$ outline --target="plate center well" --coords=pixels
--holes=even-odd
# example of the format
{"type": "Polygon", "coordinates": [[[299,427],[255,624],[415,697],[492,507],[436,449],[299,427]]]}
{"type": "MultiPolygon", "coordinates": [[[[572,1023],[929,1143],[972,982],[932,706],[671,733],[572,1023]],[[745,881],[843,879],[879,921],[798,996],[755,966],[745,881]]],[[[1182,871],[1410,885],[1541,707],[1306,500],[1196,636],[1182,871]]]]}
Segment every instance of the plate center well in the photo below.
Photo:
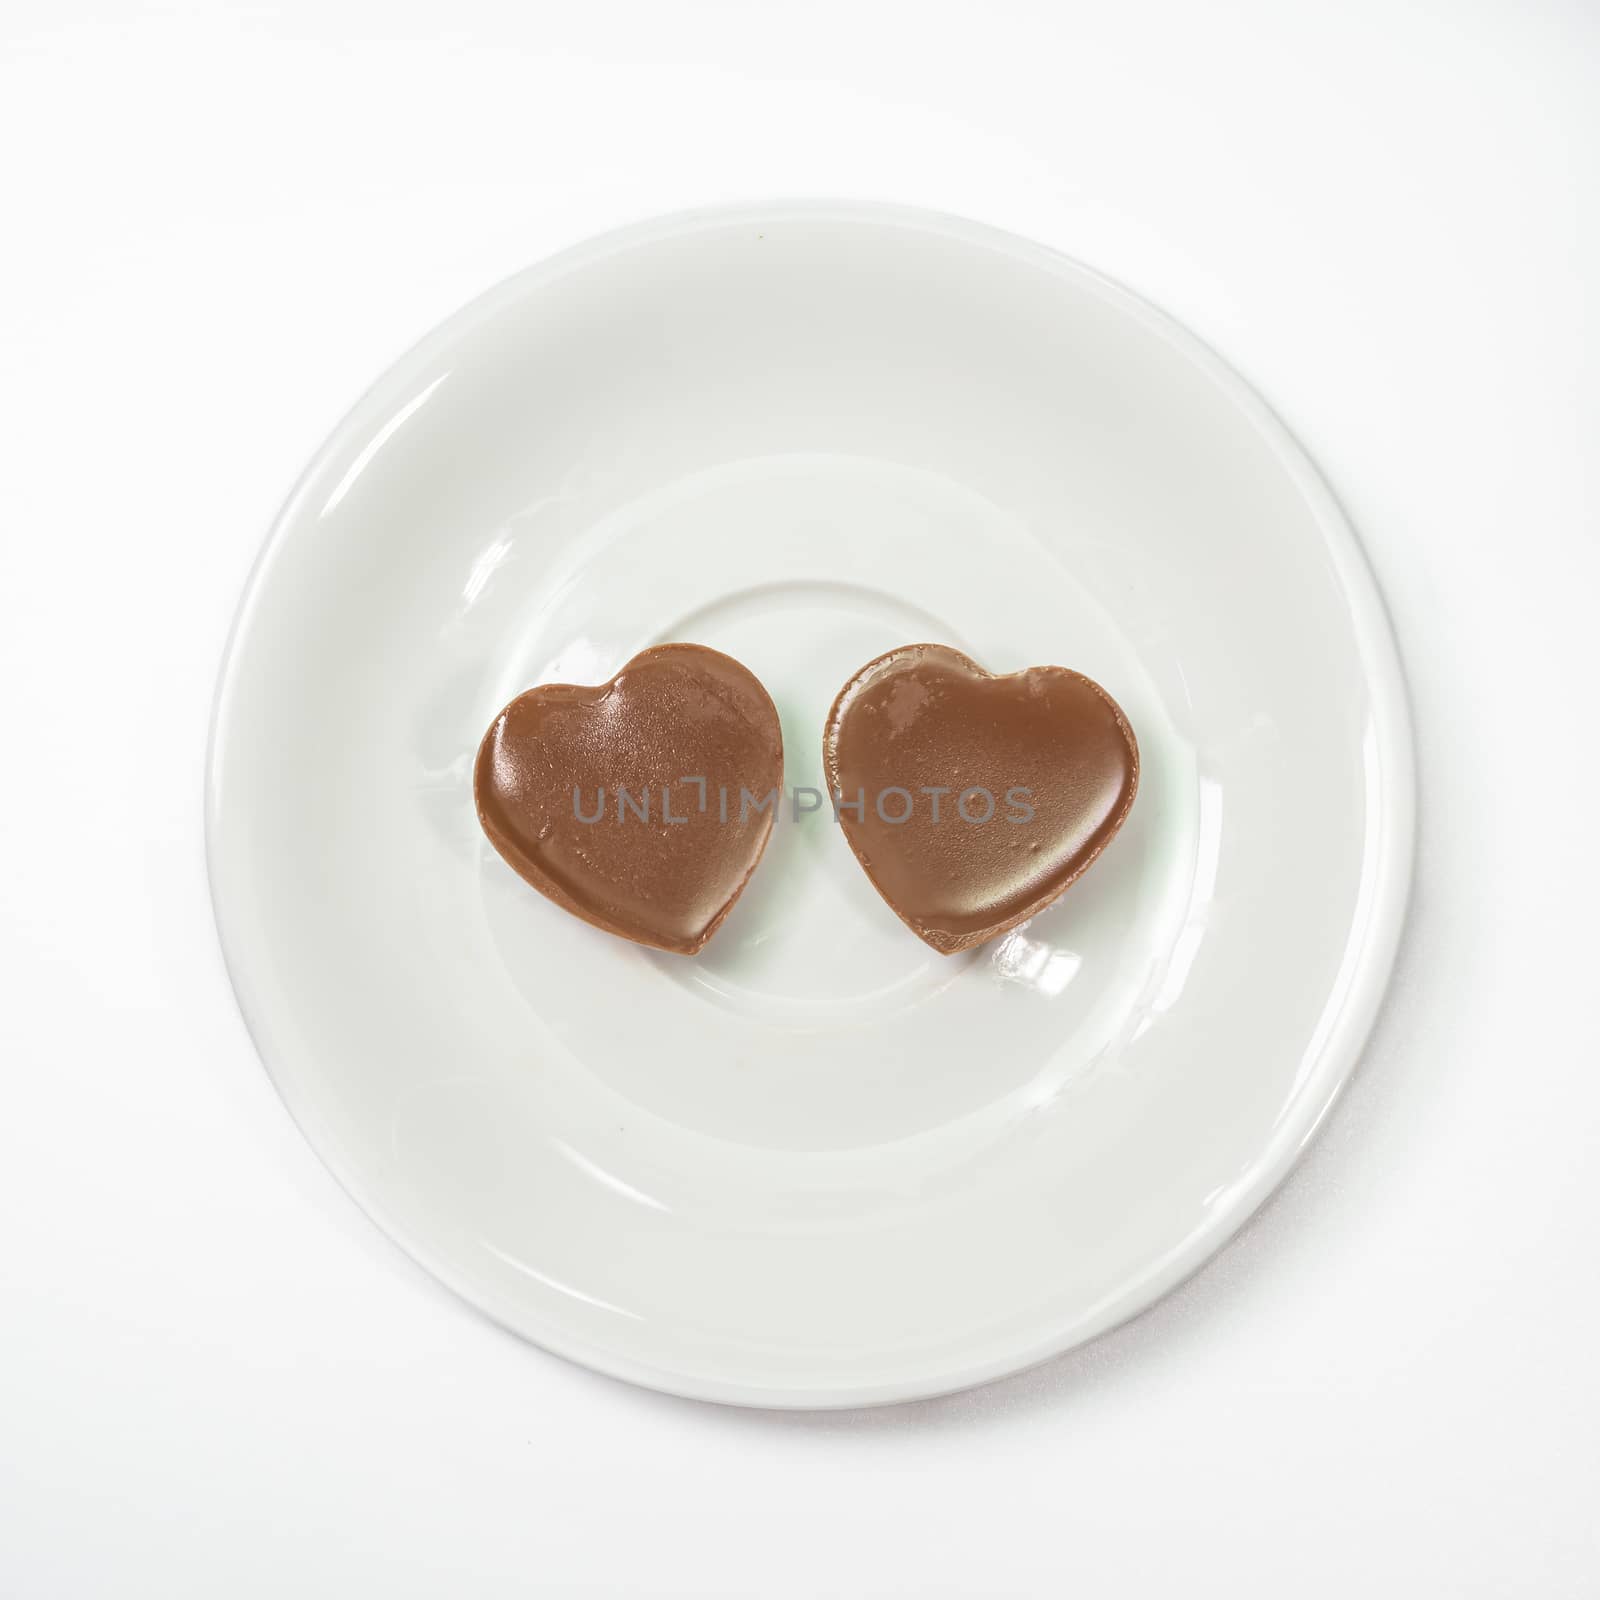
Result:
{"type": "Polygon", "coordinates": [[[602,680],[642,648],[673,640],[705,644],[742,660],[769,689],[784,727],[785,781],[771,841],[754,877],[713,941],[693,960],[641,949],[571,923],[482,852],[488,922],[512,981],[585,1072],[635,1107],[702,1134],[764,1148],[847,1150],[967,1124],[959,1143],[985,1138],[1059,1093],[1144,1020],[1178,935],[1194,863],[1195,753],[1176,732],[1138,651],[1093,596],[1017,519],[948,476],[872,458],[801,455],[732,462],[679,479],[596,518],[538,592],[518,597],[535,619],[495,668],[505,695],[537,682],[602,680]],[[939,956],[905,927],[866,878],[835,820],[820,760],[824,720],[839,689],[864,663],[894,647],[925,641],[954,645],[998,672],[1049,661],[1081,668],[1109,685],[1138,727],[1144,761],[1140,800],[1114,848],[1059,905],[1002,940],[955,957],[939,956]],[[598,987],[626,1004],[582,1004],[598,987]]]}

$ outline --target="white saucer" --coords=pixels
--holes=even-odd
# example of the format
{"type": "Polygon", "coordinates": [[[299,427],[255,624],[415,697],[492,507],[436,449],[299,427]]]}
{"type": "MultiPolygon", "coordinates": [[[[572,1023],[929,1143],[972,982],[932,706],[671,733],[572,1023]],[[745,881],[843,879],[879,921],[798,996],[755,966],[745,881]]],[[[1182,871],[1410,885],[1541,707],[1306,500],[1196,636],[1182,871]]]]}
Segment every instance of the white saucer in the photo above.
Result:
{"type": "Polygon", "coordinates": [[[857,205],[781,205],[660,220],[600,239],[513,278],[453,317],[387,374],[335,431],[282,512],[247,588],[218,690],[207,797],[210,865],[219,928],[244,1015],[280,1092],[319,1153],[386,1232],[465,1298],[538,1344],[605,1372],[687,1396],[780,1406],[840,1406],[928,1395],[998,1377],[1077,1343],[1140,1310],[1212,1255],[1284,1175],[1350,1071],[1381,996],[1403,918],[1413,833],[1413,769],[1403,683],[1381,603],[1351,530],[1306,457],[1239,378],[1191,336],[1132,295],[1047,249],[953,218],[857,205]],[[1049,662],[1088,672],[1126,708],[1142,746],[1142,792],[1122,835],[1056,907],[995,944],[949,959],[920,944],[877,896],[826,811],[780,825],[749,891],[700,959],[647,952],[578,923],[516,879],[478,830],[469,784],[475,745],[501,703],[539,681],[600,682],[647,644],[696,641],[733,653],[764,680],[783,716],[789,783],[821,788],[820,731],[832,695],[869,658],[908,641],[952,643],[997,673],[1049,662]]]}

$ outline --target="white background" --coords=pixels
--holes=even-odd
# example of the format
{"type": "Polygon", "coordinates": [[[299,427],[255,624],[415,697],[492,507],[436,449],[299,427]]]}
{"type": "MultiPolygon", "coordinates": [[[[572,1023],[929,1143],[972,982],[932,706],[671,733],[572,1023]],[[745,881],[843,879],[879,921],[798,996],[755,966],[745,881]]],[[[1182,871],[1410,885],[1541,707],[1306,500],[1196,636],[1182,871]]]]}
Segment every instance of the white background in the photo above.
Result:
{"type": "Polygon", "coordinates": [[[895,4],[106,4],[5,0],[0,19],[0,613],[4,851],[0,941],[0,1594],[11,1597],[496,1596],[1593,1595],[1600,1591],[1600,1122],[1596,454],[1600,10],[1583,4],[895,4]],[[1361,532],[1392,607],[1416,702],[1423,812],[1414,909],[1388,1004],[1358,1076],[1302,1169],[1218,1262],[1134,1325],[1033,1373],[948,1401],[853,1415],[765,1415],[665,1399],[586,1374],[496,1331],[416,1270],[358,1214],[295,1131],[251,1052],[214,947],[201,845],[202,746],[214,674],[238,589],[278,500],[343,408],[405,345],[489,281],[597,229],[686,205],[797,194],[881,198],[951,209],[1043,239],[1120,278],[1193,326],[1257,384],[1323,465],[1361,532]]]}

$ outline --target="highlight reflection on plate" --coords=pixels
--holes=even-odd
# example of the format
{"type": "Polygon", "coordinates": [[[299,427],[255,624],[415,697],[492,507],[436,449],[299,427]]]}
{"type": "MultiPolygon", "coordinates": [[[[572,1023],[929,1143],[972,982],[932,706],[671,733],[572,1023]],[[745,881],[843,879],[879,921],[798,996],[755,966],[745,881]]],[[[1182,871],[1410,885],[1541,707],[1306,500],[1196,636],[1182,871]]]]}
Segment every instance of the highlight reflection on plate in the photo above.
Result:
{"type": "Polygon", "coordinates": [[[547,1348],[628,1379],[703,1398],[791,1406],[857,1404],[942,1392],[1008,1372],[1091,1336],[1144,1306],[1214,1252],[1287,1170],[1352,1066],[1386,980],[1403,913],[1412,835],[1412,769],[1403,687],[1382,607],[1347,523],[1301,452],[1235,375],[1146,304],[1051,251],[953,219],[881,208],[779,205],[665,220],[596,241],[495,288],[404,357],[340,426],[283,512],[249,584],[219,688],[207,795],[210,862],[219,928],[246,1019],[286,1102],[332,1169],[393,1238],[476,1305],[547,1348]],[[537,681],[601,682],[642,647],[674,637],[725,649],[758,673],[779,706],[790,784],[821,787],[821,724],[838,685],[875,654],[922,638],[955,645],[998,673],[1050,662],[1089,673],[1123,705],[1141,740],[1142,791],[1122,834],[1062,901],[1000,941],[946,960],[916,941],[874,893],[826,812],[782,820],[750,889],[698,961],[646,952],[571,920],[516,879],[476,829],[471,754],[498,706],[537,681]]]}

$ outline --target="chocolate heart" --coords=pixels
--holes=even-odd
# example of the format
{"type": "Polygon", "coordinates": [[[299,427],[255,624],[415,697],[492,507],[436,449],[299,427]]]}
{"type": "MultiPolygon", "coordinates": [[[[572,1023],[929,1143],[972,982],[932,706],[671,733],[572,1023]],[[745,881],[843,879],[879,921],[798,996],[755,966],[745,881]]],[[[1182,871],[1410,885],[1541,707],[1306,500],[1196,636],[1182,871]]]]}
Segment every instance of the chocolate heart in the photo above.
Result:
{"type": "Polygon", "coordinates": [[[892,651],[865,665],[839,692],[824,727],[824,766],[846,837],[872,883],[898,916],[931,947],[948,955],[979,944],[1043,911],[1090,865],[1120,828],[1136,796],[1139,768],[1137,742],[1124,714],[1104,688],[1078,673],[1052,665],[996,677],[956,649],[920,643],[892,651]]]}
{"type": "Polygon", "coordinates": [[[480,745],[473,780],[479,822],[498,852],[532,887],[591,924],[647,946],[684,954],[697,954],[727,916],[763,853],[781,797],[782,737],[776,710],[761,683],[738,661],[701,645],[667,644],[637,654],[609,682],[596,686],[548,685],[527,690],[499,712],[480,745]]]}

